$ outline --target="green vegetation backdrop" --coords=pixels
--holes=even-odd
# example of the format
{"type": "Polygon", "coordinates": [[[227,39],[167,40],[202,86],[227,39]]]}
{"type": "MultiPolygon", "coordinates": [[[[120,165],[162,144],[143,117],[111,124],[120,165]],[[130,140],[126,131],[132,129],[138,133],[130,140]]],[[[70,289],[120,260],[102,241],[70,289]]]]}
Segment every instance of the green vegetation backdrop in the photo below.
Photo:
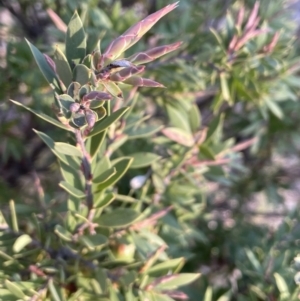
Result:
{"type": "Polygon", "coordinates": [[[290,1],[279,0],[243,1],[200,0],[164,1],[70,0],[16,1],[0,0],[0,7],[0,256],[0,300],[133,300],[251,301],[268,300],[298,300],[300,292],[299,221],[300,150],[299,119],[300,56],[295,8],[290,1]]]}

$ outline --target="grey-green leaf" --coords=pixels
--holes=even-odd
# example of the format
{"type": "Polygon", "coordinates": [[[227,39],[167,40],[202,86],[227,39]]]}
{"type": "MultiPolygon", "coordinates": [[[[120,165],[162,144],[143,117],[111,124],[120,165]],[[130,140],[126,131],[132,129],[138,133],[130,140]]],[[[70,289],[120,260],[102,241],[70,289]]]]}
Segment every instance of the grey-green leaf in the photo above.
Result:
{"type": "MultiPolygon", "coordinates": [[[[154,287],[161,289],[165,289],[170,290],[178,288],[178,287],[186,285],[194,281],[201,276],[200,275],[199,273],[183,273],[181,274],[166,276],[161,277],[161,281],[154,287]]],[[[156,279],[155,282],[158,282],[159,279],[156,279]]]]}
{"type": "Polygon", "coordinates": [[[103,190],[110,186],[114,184],[123,176],[130,166],[133,160],[133,158],[129,157],[124,157],[119,159],[118,160],[118,161],[113,164],[113,166],[116,170],[116,173],[105,181],[97,185],[96,193],[97,192],[103,190]]]}
{"type": "Polygon", "coordinates": [[[68,182],[62,181],[59,184],[59,186],[72,195],[78,198],[84,198],[86,196],[84,192],[74,187],[70,184],[68,182]]]}
{"type": "Polygon", "coordinates": [[[148,126],[138,127],[139,128],[132,127],[125,131],[125,132],[128,136],[129,139],[133,139],[142,138],[148,137],[153,135],[159,131],[164,127],[160,125],[146,125],[148,126]]]}
{"type": "Polygon", "coordinates": [[[117,228],[127,226],[131,224],[137,220],[140,215],[140,213],[132,209],[126,208],[117,208],[111,212],[101,215],[97,221],[97,222],[100,227],[117,228]]]}
{"type": "Polygon", "coordinates": [[[82,154],[80,150],[74,146],[66,143],[60,142],[55,142],[54,146],[54,150],[59,153],[71,156],[75,156],[80,157],[82,156],[82,154]]]}
{"type": "Polygon", "coordinates": [[[68,61],[71,67],[74,64],[79,64],[86,54],[86,35],[84,31],[82,22],[77,12],[78,11],[76,11],[69,22],[66,37],[66,54],[68,61]]]}
{"type": "Polygon", "coordinates": [[[57,120],[45,114],[32,109],[16,101],[10,99],[10,101],[17,105],[22,107],[31,112],[40,118],[56,126],[65,130],[72,131],[74,130],[72,128],[65,125],[61,123],[57,120]]]}
{"type": "Polygon", "coordinates": [[[129,107],[124,107],[114,112],[113,113],[102,120],[99,121],[95,123],[95,125],[93,129],[88,135],[89,137],[92,136],[93,136],[105,130],[106,129],[111,125],[122,117],[129,109],[129,107]]]}
{"type": "Polygon", "coordinates": [[[25,39],[30,48],[30,49],[39,68],[43,74],[46,79],[52,87],[54,89],[59,93],[63,92],[60,85],[58,76],[57,75],[53,69],[54,68],[50,66],[45,57],[37,48],[26,39],[25,39]]]}
{"type": "Polygon", "coordinates": [[[67,241],[71,242],[72,240],[72,234],[69,232],[64,228],[60,225],[56,225],[55,228],[54,232],[62,239],[65,241],[67,241]]]}
{"type": "Polygon", "coordinates": [[[74,69],[73,73],[73,77],[74,81],[80,83],[81,85],[85,85],[88,84],[91,80],[92,71],[84,65],[82,64],[78,64],[74,69]]]}
{"type": "Polygon", "coordinates": [[[114,167],[111,168],[106,170],[98,176],[97,177],[93,179],[93,183],[98,184],[106,181],[112,177],[112,176],[116,174],[116,168],[114,167]]]}
{"type": "Polygon", "coordinates": [[[63,52],[56,46],[53,58],[56,65],[56,69],[58,74],[60,78],[63,82],[66,87],[67,87],[71,84],[72,80],[72,72],[69,64],[63,52]]]}
{"type": "Polygon", "coordinates": [[[132,169],[136,168],[140,168],[145,167],[150,165],[161,157],[157,155],[152,153],[146,152],[137,152],[139,153],[130,154],[130,155],[133,159],[133,161],[130,167],[132,169]]]}

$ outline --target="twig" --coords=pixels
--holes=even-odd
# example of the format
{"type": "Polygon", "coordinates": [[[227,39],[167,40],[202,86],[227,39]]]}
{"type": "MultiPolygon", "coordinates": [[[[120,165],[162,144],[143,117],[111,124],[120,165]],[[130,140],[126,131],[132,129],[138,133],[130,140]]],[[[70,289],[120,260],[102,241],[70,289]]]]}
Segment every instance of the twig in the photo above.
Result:
{"type": "Polygon", "coordinates": [[[92,177],[90,160],[90,156],[87,151],[85,147],[84,140],[81,131],[78,129],[76,129],[75,132],[76,141],[79,146],[80,146],[82,153],[82,166],[83,172],[85,179],[85,186],[86,200],[87,206],[89,211],[88,216],[90,216],[90,212],[93,207],[93,203],[92,184],[92,177]]]}

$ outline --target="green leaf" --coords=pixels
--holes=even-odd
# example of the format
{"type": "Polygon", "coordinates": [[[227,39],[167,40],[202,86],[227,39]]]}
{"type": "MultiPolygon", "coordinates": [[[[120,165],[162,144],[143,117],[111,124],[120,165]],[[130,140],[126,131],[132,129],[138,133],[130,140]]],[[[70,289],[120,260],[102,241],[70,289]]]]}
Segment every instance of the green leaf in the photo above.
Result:
{"type": "Polygon", "coordinates": [[[273,101],[270,99],[266,97],[265,99],[264,97],[264,102],[271,112],[279,119],[283,119],[284,115],[283,111],[282,110],[278,104],[274,101],[273,101]]]}
{"type": "Polygon", "coordinates": [[[114,167],[112,167],[106,170],[95,178],[93,178],[93,183],[97,184],[102,183],[106,181],[112,177],[112,176],[116,174],[116,168],[114,167]]]}
{"type": "Polygon", "coordinates": [[[104,198],[101,194],[101,198],[98,199],[100,200],[95,200],[95,202],[94,207],[98,209],[101,208],[103,208],[107,206],[115,199],[115,195],[113,193],[109,193],[104,196],[104,198]]]}
{"type": "Polygon", "coordinates": [[[191,130],[189,122],[189,117],[188,117],[186,112],[183,108],[179,107],[181,105],[177,104],[179,105],[173,104],[175,105],[167,104],[166,107],[169,119],[170,119],[170,123],[175,127],[180,129],[184,131],[188,134],[191,133],[191,130]]]}
{"type": "Polygon", "coordinates": [[[79,241],[83,244],[89,249],[91,250],[95,250],[96,248],[101,246],[107,243],[108,240],[107,237],[101,234],[97,234],[93,235],[88,235],[80,236],[79,241]]]}
{"type": "Polygon", "coordinates": [[[6,279],[4,282],[4,283],[6,287],[12,294],[18,298],[21,298],[23,300],[29,299],[28,298],[18,286],[14,283],[6,279]]]}
{"type": "Polygon", "coordinates": [[[278,273],[274,273],[274,277],[276,282],[276,285],[280,293],[280,299],[284,300],[285,299],[290,298],[290,294],[288,286],[286,282],[282,276],[278,273]]]}
{"type": "Polygon", "coordinates": [[[56,65],[56,69],[59,76],[62,81],[67,88],[71,83],[72,81],[72,72],[69,64],[63,52],[56,46],[53,58],[56,65]]]}
{"type": "Polygon", "coordinates": [[[87,195],[84,192],[72,186],[72,185],[65,181],[61,181],[59,184],[59,186],[72,195],[78,198],[83,198],[87,195]]]}
{"type": "Polygon", "coordinates": [[[223,72],[220,73],[220,78],[221,88],[223,99],[229,102],[230,104],[232,101],[230,93],[227,79],[227,75],[223,72]]]}
{"type": "Polygon", "coordinates": [[[58,127],[68,131],[72,131],[74,130],[70,127],[67,127],[69,126],[63,124],[57,120],[45,114],[32,109],[16,101],[10,99],[10,101],[17,105],[22,107],[31,112],[40,118],[58,127]]]}
{"type": "Polygon", "coordinates": [[[155,265],[151,267],[147,270],[147,274],[153,277],[156,277],[165,275],[169,272],[176,273],[181,269],[184,264],[185,260],[182,256],[181,258],[178,258],[165,261],[155,265]]]}
{"type": "Polygon", "coordinates": [[[204,159],[215,160],[215,157],[213,151],[205,144],[203,144],[199,146],[199,152],[200,150],[199,157],[200,159],[204,159]]]}
{"type": "Polygon", "coordinates": [[[110,19],[105,12],[97,7],[98,8],[93,8],[95,7],[91,8],[88,11],[90,18],[94,24],[94,25],[96,28],[100,28],[111,29],[112,27],[112,23],[110,19]]]}
{"type": "Polygon", "coordinates": [[[66,143],[60,142],[55,142],[54,145],[54,150],[59,153],[66,155],[73,156],[82,157],[82,154],[80,150],[76,147],[72,145],[66,143]]]}
{"type": "Polygon", "coordinates": [[[51,277],[48,282],[48,287],[50,291],[52,298],[53,296],[54,301],[62,301],[57,290],[56,289],[56,288],[53,283],[53,279],[51,277]]]}
{"type": "Polygon", "coordinates": [[[19,253],[22,249],[32,242],[32,238],[27,234],[24,234],[18,237],[13,245],[13,250],[15,253],[19,253]]]}
{"type": "Polygon", "coordinates": [[[222,121],[224,116],[223,114],[219,114],[218,116],[214,118],[212,122],[210,122],[209,128],[207,134],[206,139],[205,141],[207,142],[212,139],[213,136],[216,132],[220,125],[222,121]]]}
{"type": "Polygon", "coordinates": [[[66,155],[66,158],[70,158],[70,162],[71,163],[65,163],[65,162],[60,160],[59,162],[62,175],[65,181],[66,181],[71,185],[74,187],[82,187],[82,182],[80,177],[80,173],[78,172],[80,168],[80,165],[71,161],[72,160],[75,158],[71,157],[67,157],[66,155]]]}
{"type": "Polygon", "coordinates": [[[128,109],[129,111],[129,107],[124,107],[114,112],[113,113],[102,120],[99,121],[95,123],[95,125],[93,129],[87,136],[91,137],[103,131],[109,127],[111,125],[118,120],[125,114],[128,109]]]}
{"type": "Polygon", "coordinates": [[[104,182],[101,183],[96,186],[96,192],[106,189],[108,187],[113,185],[114,184],[123,176],[130,166],[133,160],[133,158],[128,157],[124,157],[117,160],[113,165],[113,166],[116,170],[116,173],[111,177],[104,182]]]}
{"type": "Polygon", "coordinates": [[[64,228],[60,225],[56,225],[55,228],[54,233],[56,233],[59,237],[65,241],[71,242],[73,240],[72,236],[73,235],[64,228]]]}
{"type": "MultiPolygon", "coordinates": [[[[194,281],[201,276],[199,275],[201,274],[194,273],[196,274],[188,273],[184,273],[180,274],[167,276],[164,276],[160,278],[161,282],[154,286],[157,288],[161,289],[165,289],[170,290],[178,288],[178,287],[186,285],[194,281]]],[[[157,281],[158,283],[158,279],[156,279],[155,282],[157,281]]]]}
{"type": "Polygon", "coordinates": [[[80,83],[78,84],[84,85],[88,84],[91,80],[92,71],[84,65],[83,64],[79,64],[77,65],[76,65],[73,71],[73,77],[74,81],[80,83]]]}
{"type": "Polygon", "coordinates": [[[86,143],[89,143],[89,153],[92,159],[92,160],[97,157],[96,156],[102,145],[105,139],[107,131],[105,130],[93,136],[87,139],[90,140],[86,143]]]}
{"type": "Polygon", "coordinates": [[[59,94],[63,92],[60,85],[58,76],[49,64],[46,59],[44,55],[32,44],[25,38],[26,41],[29,46],[31,51],[38,66],[40,70],[52,88],[56,90],[59,94]]]}
{"type": "Polygon", "coordinates": [[[204,301],[212,301],[213,294],[212,287],[210,286],[208,287],[207,288],[205,292],[204,299],[204,301]]]}
{"type": "Polygon", "coordinates": [[[59,101],[62,107],[64,108],[68,111],[70,111],[70,106],[75,102],[73,98],[67,94],[63,94],[59,95],[56,95],[56,97],[59,101]]]}
{"type": "Polygon", "coordinates": [[[92,163],[92,171],[94,178],[96,178],[104,172],[102,171],[109,169],[111,167],[111,163],[108,157],[107,155],[102,156],[100,160],[98,157],[96,163],[94,160],[92,163]]]}
{"type": "Polygon", "coordinates": [[[256,271],[259,273],[263,272],[262,271],[262,267],[260,263],[253,252],[253,251],[247,248],[245,248],[245,251],[248,258],[255,270],[256,271]]]}
{"type": "Polygon", "coordinates": [[[130,154],[130,155],[133,159],[133,161],[130,167],[131,169],[145,167],[150,165],[154,162],[161,158],[161,157],[155,154],[147,152],[137,152],[139,153],[130,154]]]}
{"type": "Polygon", "coordinates": [[[70,67],[74,64],[79,64],[86,54],[86,37],[81,20],[77,12],[77,10],[73,15],[68,25],[68,27],[66,37],[66,54],[70,67]]]}
{"type": "Polygon", "coordinates": [[[123,98],[123,94],[121,89],[118,86],[118,85],[111,81],[103,81],[102,83],[109,93],[116,97],[123,98]]]}
{"type": "Polygon", "coordinates": [[[192,130],[192,132],[196,132],[196,131],[200,130],[201,122],[201,118],[200,111],[197,105],[196,104],[192,104],[191,109],[188,111],[189,117],[190,126],[192,130]]]}
{"type": "Polygon", "coordinates": [[[132,127],[124,131],[126,132],[123,132],[129,136],[128,138],[131,139],[143,138],[148,137],[153,135],[159,131],[164,127],[160,125],[148,125],[146,126],[140,127],[134,128],[136,127],[132,127]]]}
{"type": "Polygon", "coordinates": [[[175,142],[184,146],[189,147],[193,146],[194,142],[194,139],[192,135],[179,128],[172,127],[168,127],[163,129],[162,132],[166,137],[175,142]]]}
{"type": "Polygon", "coordinates": [[[133,223],[139,218],[140,214],[140,213],[132,209],[126,208],[117,208],[112,211],[112,212],[101,215],[97,221],[98,225],[101,227],[113,228],[117,228],[121,227],[128,226],[133,223]]]}
{"type": "Polygon", "coordinates": [[[68,165],[69,165],[77,171],[80,166],[80,162],[79,158],[75,157],[68,156],[62,153],[63,152],[58,152],[55,148],[56,143],[52,140],[53,139],[44,133],[38,131],[34,129],[33,130],[46,144],[55,155],[63,162],[68,165]]]}

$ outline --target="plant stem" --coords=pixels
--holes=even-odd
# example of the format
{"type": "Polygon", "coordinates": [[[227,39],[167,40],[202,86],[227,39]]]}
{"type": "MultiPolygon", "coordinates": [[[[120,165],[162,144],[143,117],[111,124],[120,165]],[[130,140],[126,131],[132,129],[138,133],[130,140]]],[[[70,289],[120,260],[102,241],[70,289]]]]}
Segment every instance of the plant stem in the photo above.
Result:
{"type": "Polygon", "coordinates": [[[85,179],[85,184],[86,202],[88,209],[88,218],[89,218],[94,215],[90,215],[90,213],[93,208],[93,204],[92,183],[92,176],[90,160],[91,160],[90,156],[85,147],[84,138],[83,140],[82,132],[78,129],[76,129],[75,132],[76,141],[79,146],[80,146],[82,153],[82,166],[83,172],[85,179]]]}

